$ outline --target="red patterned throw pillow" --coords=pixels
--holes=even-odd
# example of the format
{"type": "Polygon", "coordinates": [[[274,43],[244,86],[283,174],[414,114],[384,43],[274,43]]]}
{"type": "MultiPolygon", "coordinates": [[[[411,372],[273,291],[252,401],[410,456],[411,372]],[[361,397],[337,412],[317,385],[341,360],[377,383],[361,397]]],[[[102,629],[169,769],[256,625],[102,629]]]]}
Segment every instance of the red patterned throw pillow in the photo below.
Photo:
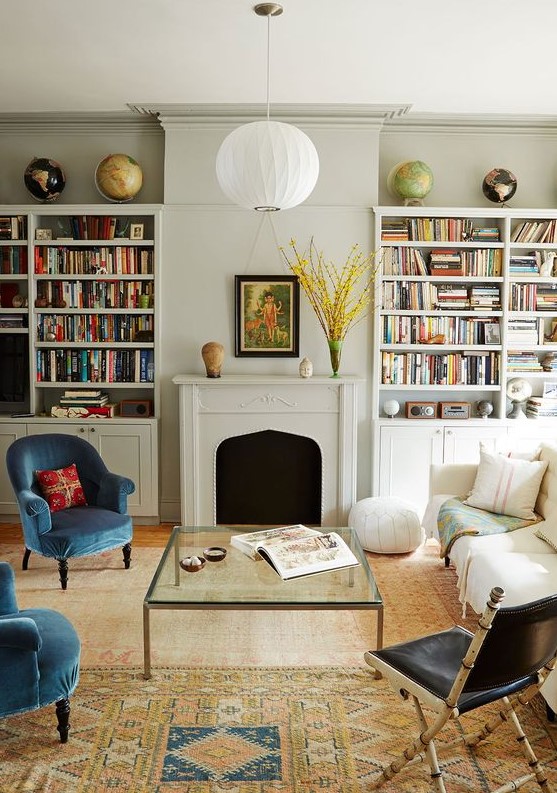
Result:
{"type": "Polygon", "coordinates": [[[48,503],[51,513],[75,506],[87,504],[83,489],[81,485],[75,463],[67,467],[56,470],[37,470],[36,474],[39,485],[44,497],[48,503]]]}

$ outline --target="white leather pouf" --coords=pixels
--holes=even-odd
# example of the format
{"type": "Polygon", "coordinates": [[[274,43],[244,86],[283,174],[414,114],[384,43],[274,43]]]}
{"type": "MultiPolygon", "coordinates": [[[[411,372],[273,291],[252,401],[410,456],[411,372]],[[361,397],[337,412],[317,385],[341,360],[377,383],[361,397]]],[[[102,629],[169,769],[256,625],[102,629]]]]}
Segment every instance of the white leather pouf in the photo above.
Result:
{"type": "Polygon", "coordinates": [[[348,525],[355,530],[363,549],[374,552],[388,554],[407,553],[416,549],[422,544],[425,538],[425,533],[420,523],[419,517],[411,505],[401,499],[393,497],[371,497],[358,501],[352,508],[349,514],[348,525]]]}

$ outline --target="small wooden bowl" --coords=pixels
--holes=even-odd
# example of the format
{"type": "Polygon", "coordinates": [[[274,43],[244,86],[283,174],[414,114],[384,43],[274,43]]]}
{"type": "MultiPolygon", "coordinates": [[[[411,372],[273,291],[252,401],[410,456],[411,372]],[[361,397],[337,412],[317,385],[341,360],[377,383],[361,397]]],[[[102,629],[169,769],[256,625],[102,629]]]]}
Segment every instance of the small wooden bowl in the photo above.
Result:
{"type": "Polygon", "coordinates": [[[181,568],[187,572],[197,572],[203,569],[206,563],[205,558],[192,556],[181,559],[179,563],[181,568]],[[192,563],[195,558],[196,563],[192,563]]]}
{"type": "Polygon", "coordinates": [[[227,553],[226,548],[216,546],[212,546],[204,549],[203,553],[203,557],[209,562],[216,562],[221,561],[226,557],[227,553]]]}

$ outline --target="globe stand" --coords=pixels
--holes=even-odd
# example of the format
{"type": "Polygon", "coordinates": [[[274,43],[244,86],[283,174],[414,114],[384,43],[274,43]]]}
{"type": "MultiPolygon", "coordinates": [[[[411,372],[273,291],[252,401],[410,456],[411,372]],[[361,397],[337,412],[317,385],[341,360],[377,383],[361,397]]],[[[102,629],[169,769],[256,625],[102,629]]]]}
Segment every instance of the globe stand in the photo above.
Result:
{"type": "Polygon", "coordinates": [[[524,400],[517,401],[513,399],[512,404],[512,411],[508,414],[507,418],[512,419],[526,419],[526,417],[522,407],[524,402],[524,400]]]}
{"type": "Polygon", "coordinates": [[[425,206],[423,199],[411,198],[406,198],[408,199],[404,199],[404,206],[414,206],[416,207],[425,206]]]}

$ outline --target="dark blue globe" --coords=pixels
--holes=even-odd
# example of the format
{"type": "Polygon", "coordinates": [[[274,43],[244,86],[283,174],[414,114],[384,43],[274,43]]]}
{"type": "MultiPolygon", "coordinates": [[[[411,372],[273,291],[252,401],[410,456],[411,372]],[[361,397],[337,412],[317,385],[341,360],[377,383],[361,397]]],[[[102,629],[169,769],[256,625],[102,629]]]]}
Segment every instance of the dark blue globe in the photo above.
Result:
{"type": "Polygon", "coordinates": [[[65,186],[66,180],[64,172],[61,165],[54,160],[47,158],[39,157],[35,157],[27,166],[24,173],[24,181],[26,188],[32,197],[38,201],[43,202],[49,202],[54,201],[59,197],[65,186]]]}

